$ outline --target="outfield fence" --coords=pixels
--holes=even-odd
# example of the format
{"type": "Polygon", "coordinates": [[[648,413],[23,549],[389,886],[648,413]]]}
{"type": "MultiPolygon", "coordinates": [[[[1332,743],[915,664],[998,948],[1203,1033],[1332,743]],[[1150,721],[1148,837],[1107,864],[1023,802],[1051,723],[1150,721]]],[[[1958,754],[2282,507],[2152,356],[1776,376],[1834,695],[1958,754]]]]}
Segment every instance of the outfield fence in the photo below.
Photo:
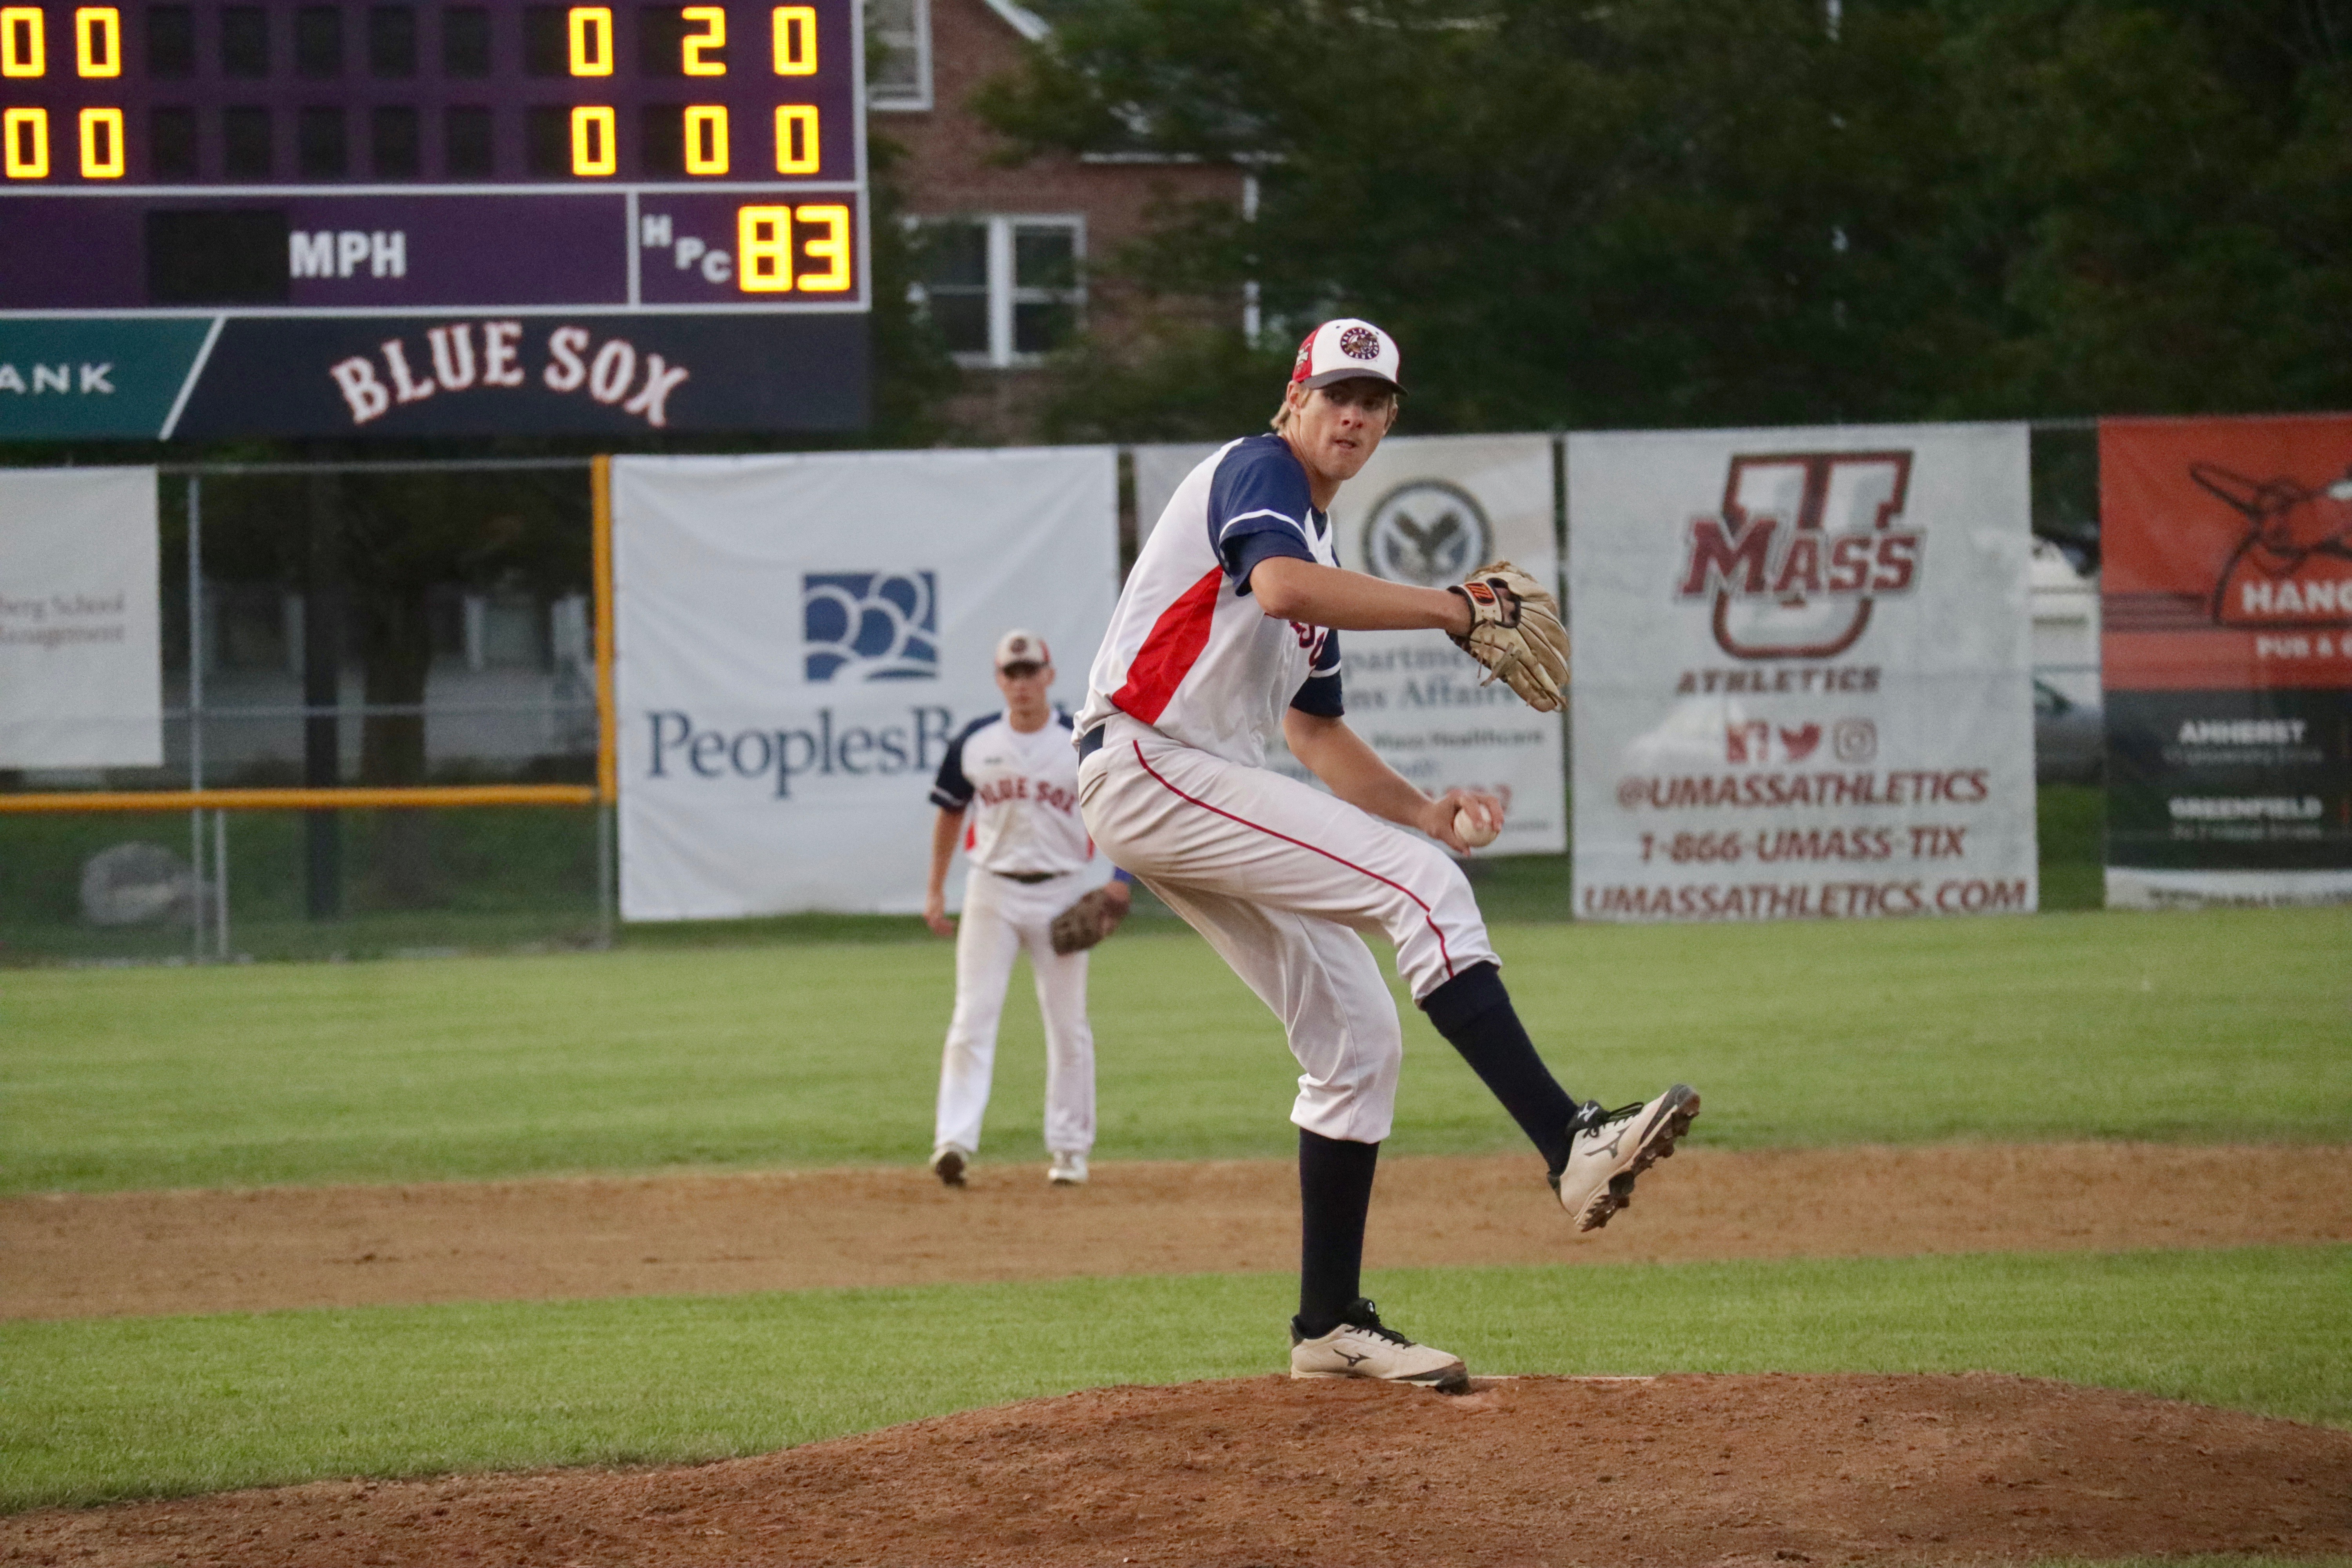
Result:
{"type": "MultiPolygon", "coordinates": [[[[616,926],[609,514],[604,459],[563,458],[163,465],[159,470],[164,748],[159,767],[0,773],[0,963],[200,962],[609,944],[616,926]]],[[[2074,595],[2089,629],[2037,617],[2037,703],[2047,709],[2044,746],[2063,743],[2071,721],[2078,752],[2054,776],[2095,778],[2098,678],[2095,589],[2074,595]]],[[[2096,566],[2097,469],[2092,421],[2045,421],[2033,426],[2034,530],[2078,565],[2096,566]]],[[[1138,537],[1132,450],[1121,451],[1124,558],[1138,537]]]]}
{"type": "Polygon", "coordinates": [[[0,773],[0,961],[218,961],[248,956],[336,956],[457,947],[601,944],[613,931],[613,779],[600,741],[607,727],[610,628],[602,614],[601,459],[164,465],[160,470],[163,754],[159,767],[0,773]]]}

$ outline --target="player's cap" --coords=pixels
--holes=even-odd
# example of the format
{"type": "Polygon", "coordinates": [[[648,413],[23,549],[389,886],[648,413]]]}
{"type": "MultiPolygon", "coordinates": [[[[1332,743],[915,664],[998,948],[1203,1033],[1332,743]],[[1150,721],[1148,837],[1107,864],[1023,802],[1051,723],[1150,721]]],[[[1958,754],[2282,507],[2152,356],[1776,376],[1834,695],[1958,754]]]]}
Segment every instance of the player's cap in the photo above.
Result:
{"type": "Polygon", "coordinates": [[[994,668],[1000,671],[1014,665],[1031,664],[1044,666],[1051,665],[1050,652],[1045,641],[1034,633],[1016,628],[1004,634],[997,643],[994,652],[994,668]]]}
{"type": "Polygon", "coordinates": [[[1382,380],[1402,391],[1400,353],[1393,338],[1371,324],[1360,319],[1345,318],[1324,322],[1308,334],[1297,352],[1291,381],[1313,390],[1349,378],[1369,377],[1382,380]]]}

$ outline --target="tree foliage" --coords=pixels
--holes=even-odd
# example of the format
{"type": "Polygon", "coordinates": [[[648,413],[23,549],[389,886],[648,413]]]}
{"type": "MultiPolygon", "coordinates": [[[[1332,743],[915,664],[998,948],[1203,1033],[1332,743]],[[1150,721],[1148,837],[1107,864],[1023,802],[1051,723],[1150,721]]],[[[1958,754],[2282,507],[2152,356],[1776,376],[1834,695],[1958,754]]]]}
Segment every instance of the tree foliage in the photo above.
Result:
{"type": "Polygon", "coordinates": [[[1066,363],[1065,428],[1132,437],[1168,427],[1263,417],[1270,373],[1311,321],[1345,310],[1388,324],[1402,341],[1418,429],[1678,425],[2344,406],[2352,394],[2352,0],[1848,0],[1833,13],[1809,0],[1062,0],[1052,36],[980,106],[1021,151],[1122,146],[1249,163],[1261,180],[1256,217],[1207,206],[1179,213],[1115,268],[1149,289],[1231,298],[1255,280],[1271,323],[1256,355],[1176,334],[1139,355],[1090,344],[1066,363]]]}

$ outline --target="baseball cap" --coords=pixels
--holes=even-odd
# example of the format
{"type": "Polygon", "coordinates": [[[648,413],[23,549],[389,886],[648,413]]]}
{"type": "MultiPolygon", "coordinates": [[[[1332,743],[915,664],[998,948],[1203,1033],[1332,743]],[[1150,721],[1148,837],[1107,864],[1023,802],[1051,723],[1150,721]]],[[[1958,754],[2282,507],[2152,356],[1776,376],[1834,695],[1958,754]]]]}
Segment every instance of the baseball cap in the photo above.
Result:
{"type": "Polygon", "coordinates": [[[1314,390],[1354,376],[1381,379],[1402,390],[1400,353],[1392,337],[1360,319],[1344,318],[1324,322],[1309,333],[1299,348],[1290,380],[1314,390]]]}
{"type": "Polygon", "coordinates": [[[1021,664],[1051,665],[1050,653],[1045,641],[1034,633],[1017,628],[1007,632],[999,639],[994,651],[993,667],[1000,671],[1013,665],[1021,664]]]}

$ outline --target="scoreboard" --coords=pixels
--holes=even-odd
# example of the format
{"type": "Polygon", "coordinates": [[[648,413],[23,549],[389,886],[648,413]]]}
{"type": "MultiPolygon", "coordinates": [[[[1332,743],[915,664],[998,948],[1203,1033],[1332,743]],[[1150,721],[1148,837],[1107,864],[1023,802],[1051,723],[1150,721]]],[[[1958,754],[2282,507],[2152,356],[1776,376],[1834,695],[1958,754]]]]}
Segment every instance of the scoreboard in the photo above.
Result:
{"type": "Polygon", "coordinates": [[[465,433],[854,427],[865,418],[868,289],[862,43],[857,0],[674,5],[278,0],[108,5],[0,3],[0,436],[465,433]]]}

